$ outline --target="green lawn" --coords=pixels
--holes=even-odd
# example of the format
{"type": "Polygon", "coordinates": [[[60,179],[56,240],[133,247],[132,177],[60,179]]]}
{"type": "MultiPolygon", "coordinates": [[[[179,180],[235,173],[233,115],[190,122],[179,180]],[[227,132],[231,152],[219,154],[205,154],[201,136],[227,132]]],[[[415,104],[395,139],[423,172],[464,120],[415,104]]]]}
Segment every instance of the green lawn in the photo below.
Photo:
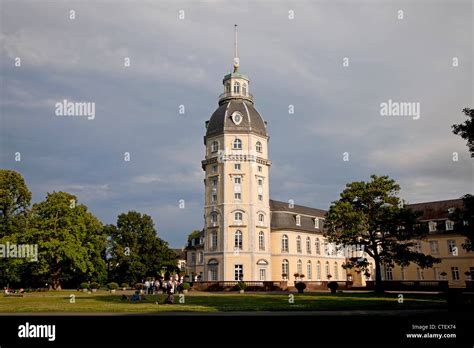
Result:
{"type": "MultiPolygon", "coordinates": [[[[166,295],[146,295],[144,300],[139,303],[132,303],[121,300],[122,290],[114,294],[110,294],[105,291],[89,294],[72,290],[65,290],[56,292],[29,293],[21,298],[0,296],[0,313],[17,312],[152,312],[177,311],[194,312],[245,311],[308,311],[331,310],[348,310],[427,309],[440,309],[447,308],[446,301],[437,295],[405,294],[403,304],[399,304],[397,294],[375,295],[371,293],[340,293],[334,294],[324,293],[298,294],[294,293],[294,303],[289,303],[289,293],[250,293],[240,294],[233,292],[227,293],[190,292],[184,296],[185,304],[162,305],[166,295]],[[75,303],[70,303],[70,294],[75,295],[75,303]]],[[[175,295],[176,302],[180,299],[175,295]]]]}

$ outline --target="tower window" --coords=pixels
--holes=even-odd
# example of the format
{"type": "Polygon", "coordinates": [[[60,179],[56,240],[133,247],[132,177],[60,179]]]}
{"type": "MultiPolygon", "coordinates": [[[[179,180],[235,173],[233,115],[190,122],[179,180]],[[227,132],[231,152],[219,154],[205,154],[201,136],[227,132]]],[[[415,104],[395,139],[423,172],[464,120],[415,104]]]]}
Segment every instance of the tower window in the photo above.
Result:
{"type": "Polygon", "coordinates": [[[219,149],[219,143],[217,141],[213,141],[211,145],[211,152],[214,153],[218,151],[219,149]]]}
{"type": "Polygon", "coordinates": [[[256,151],[258,152],[262,152],[262,146],[261,142],[258,141],[256,144],[256,151]]]}
{"type": "Polygon", "coordinates": [[[263,231],[260,231],[259,234],[259,250],[263,251],[264,249],[265,251],[265,236],[263,231]]]}
{"type": "Polygon", "coordinates": [[[242,236],[242,232],[239,230],[235,232],[234,239],[234,249],[242,250],[242,241],[243,237],[242,236]]]}
{"type": "Polygon", "coordinates": [[[212,168],[212,173],[217,173],[218,169],[218,166],[217,165],[213,165],[212,168]]]}
{"type": "Polygon", "coordinates": [[[247,96],[247,84],[245,83],[243,83],[242,90],[242,94],[245,96],[247,96]]]}
{"type": "Polygon", "coordinates": [[[296,215],[296,224],[297,226],[301,226],[301,217],[300,215],[296,215]]]}
{"type": "Polygon", "coordinates": [[[240,92],[240,84],[238,82],[234,82],[234,93],[235,93],[239,94],[240,92]]]}
{"type": "Polygon", "coordinates": [[[237,170],[241,170],[241,165],[239,162],[238,164],[234,164],[234,169],[237,170]]]}
{"type": "Polygon", "coordinates": [[[218,243],[217,237],[217,233],[218,232],[214,231],[212,233],[211,231],[210,246],[211,250],[216,250],[217,248],[217,241],[218,243]]]}
{"type": "Polygon", "coordinates": [[[237,200],[241,200],[241,193],[234,193],[234,199],[237,200]]]}
{"type": "Polygon", "coordinates": [[[258,195],[258,199],[259,201],[263,201],[263,195],[258,195]]]}
{"type": "Polygon", "coordinates": [[[225,91],[226,93],[230,93],[231,91],[231,87],[230,82],[227,82],[225,86],[225,91]]]}
{"type": "Polygon", "coordinates": [[[236,212],[234,215],[234,220],[238,222],[241,222],[243,219],[243,214],[240,212],[236,212]]]}
{"type": "Polygon", "coordinates": [[[242,149],[242,141],[239,139],[235,139],[233,143],[233,149],[237,149],[240,150],[242,149]]]}
{"type": "Polygon", "coordinates": [[[216,203],[217,201],[217,194],[213,194],[211,198],[211,203],[216,203]]]}
{"type": "Polygon", "coordinates": [[[211,222],[212,224],[216,224],[217,222],[217,215],[216,213],[212,213],[210,217],[211,222]]]}
{"type": "Polygon", "coordinates": [[[258,172],[262,172],[262,166],[258,166],[258,172]]]}
{"type": "Polygon", "coordinates": [[[282,238],[282,252],[287,252],[289,251],[288,246],[288,237],[287,235],[283,235],[282,238]]]}
{"type": "Polygon", "coordinates": [[[258,220],[260,223],[261,224],[265,223],[264,222],[264,216],[263,214],[259,214],[258,216],[258,220]]]}
{"type": "Polygon", "coordinates": [[[239,177],[235,177],[234,179],[234,183],[237,184],[241,184],[241,178],[239,177]]]}
{"type": "Polygon", "coordinates": [[[258,185],[261,186],[263,185],[263,180],[262,179],[258,179],[258,185]]]}

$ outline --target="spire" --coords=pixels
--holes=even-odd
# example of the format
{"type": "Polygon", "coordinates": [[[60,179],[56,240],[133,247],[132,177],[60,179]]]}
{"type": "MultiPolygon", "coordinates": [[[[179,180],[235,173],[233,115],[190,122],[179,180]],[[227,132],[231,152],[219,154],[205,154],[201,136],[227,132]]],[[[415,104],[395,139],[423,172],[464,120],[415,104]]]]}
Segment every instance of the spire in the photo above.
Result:
{"type": "Polygon", "coordinates": [[[234,69],[234,73],[237,72],[239,65],[238,50],[238,46],[237,29],[237,24],[234,25],[235,33],[235,50],[234,63],[233,65],[234,69]]]}

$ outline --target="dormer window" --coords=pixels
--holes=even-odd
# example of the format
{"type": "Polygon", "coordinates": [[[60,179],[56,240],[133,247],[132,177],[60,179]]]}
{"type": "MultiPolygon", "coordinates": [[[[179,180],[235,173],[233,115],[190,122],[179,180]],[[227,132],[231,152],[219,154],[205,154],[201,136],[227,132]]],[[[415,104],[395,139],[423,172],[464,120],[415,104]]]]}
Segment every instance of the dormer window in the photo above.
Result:
{"type": "Polygon", "coordinates": [[[296,215],[296,224],[297,226],[301,226],[301,217],[300,215],[296,215]]]}
{"type": "Polygon", "coordinates": [[[451,214],[453,214],[455,212],[455,208],[453,207],[452,207],[448,209],[448,213],[451,214]]]}
{"type": "Polygon", "coordinates": [[[256,151],[258,152],[262,152],[262,146],[261,142],[258,141],[256,144],[256,151]]]}
{"type": "Polygon", "coordinates": [[[237,150],[241,150],[242,148],[242,141],[239,139],[235,139],[233,143],[233,149],[237,150]]]}
{"type": "Polygon", "coordinates": [[[433,221],[431,221],[428,223],[429,231],[430,232],[435,232],[437,229],[437,223],[433,221]]]}
{"type": "Polygon", "coordinates": [[[230,82],[226,82],[225,87],[225,91],[226,93],[230,93],[231,91],[231,87],[230,82]]]}
{"type": "Polygon", "coordinates": [[[319,226],[319,218],[315,218],[314,221],[314,227],[317,229],[321,228],[319,226]]]}
{"type": "Polygon", "coordinates": [[[242,90],[242,94],[243,96],[247,96],[247,84],[245,83],[243,83],[242,90]]]}
{"type": "Polygon", "coordinates": [[[445,223],[446,225],[446,230],[448,231],[452,231],[454,226],[454,223],[452,221],[448,220],[447,219],[445,223]]]}
{"type": "Polygon", "coordinates": [[[214,153],[218,151],[219,149],[219,143],[217,141],[213,141],[211,145],[211,152],[214,153]]]}
{"type": "Polygon", "coordinates": [[[234,93],[239,94],[240,92],[240,84],[238,82],[234,82],[234,87],[233,85],[234,91],[233,89],[234,93]]]}

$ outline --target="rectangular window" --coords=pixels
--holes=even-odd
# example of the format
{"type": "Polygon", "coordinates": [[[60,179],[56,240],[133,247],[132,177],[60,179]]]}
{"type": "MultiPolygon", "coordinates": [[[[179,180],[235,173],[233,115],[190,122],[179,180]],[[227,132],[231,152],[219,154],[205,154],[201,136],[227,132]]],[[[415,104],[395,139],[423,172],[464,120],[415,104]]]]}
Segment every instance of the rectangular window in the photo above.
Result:
{"type": "Polygon", "coordinates": [[[422,269],[418,268],[416,269],[417,275],[417,279],[420,280],[424,280],[424,271],[422,269]]]}
{"type": "Polygon", "coordinates": [[[262,166],[258,166],[258,172],[262,172],[262,166]]]}
{"type": "Polygon", "coordinates": [[[203,261],[203,253],[201,252],[199,252],[198,257],[198,261],[201,265],[203,261]]]}
{"type": "Polygon", "coordinates": [[[439,252],[439,246],[438,241],[434,240],[430,240],[429,243],[430,248],[430,252],[433,254],[438,254],[439,252]]]}
{"type": "Polygon", "coordinates": [[[447,242],[448,248],[448,252],[453,255],[456,256],[457,252],[456,241],[454,240],[448,240],[447,242]]]}
{"type": "Polygon", "coordinates": [[[193,251],[193,253],[191,253],[191,263],[195,263],[196,261],[196,255],[193,251]]]}
{"type": "Polygon", "coordinates": [[[258,195],[258,199],[259,201],[263,201],[263,195],[258,195]]]}
{"type": "Polygon", "coordinates": [[[217,165],[213,165],[212,168],[212,173],[217,173],[218,169],[218,166],[217,165]]]}
{"type": "Polygon", "coordinates": [[[211,249],[216,251],[218,242],[217,237],[217,232],[212,232],[211,235],[211,249]]]}
{"type": "Polygon", "coordinates": [[[437,230],[437,224],[436,222],[430,221],[428,225],[429,227],[429,232],[436,232],[437,230]]]}
{"type": "Polygon", "coordinates": [[[316,268],[316,279],[319,280],[321,279],[321,266],[319,262],[318,261],[316,268]]]}
{"type": "Polygon", "coordinates": [[[217,266],[213,265],[211,266],[209,266],[209,270],[210,280],[213,281],[217,281],[217,266]]]}
{"type": "Polygon", "coordinates": [[[234,164],[234,168],[235,170],[239,170],[240,172],[241,168],[241,164],[239,162],[238,164],[234,164]]]}
{"type": "Polygon", "coordinates": [[[402,280],[406,280],[406,271],[405,267],[401,267],[401,278],[402,280]]]}
{"type": "Polygon", "coordinates": [[[239,177],[235,177],[234,179],[234,183],[237,184],[241,184],[241,178],[239,177]]]}
{"type": "Polygon", "coordinates": [[[452,280],[454,281],[458,281],[460,279],[459,276],[459,271],[458,267],[451,267],[452,276],[452,280]]]}
{"type": "Polygon", "coordinates": [[[239,281],[243,280],[243,265],[235,265],[234,268],[234,280],[239,281]]]}
{"type": "Polygon", "coordinates": [[[211,202],[214,203],[218,202],[217,201],[217,194],[213,194],[211,198],[211,202]]]}
{"type": "Polygon", "coordinates": [[[241,200],[241,193],[234,193],[234,196],[235,200],[241,200]]]}
{"type": "Polygon", "coordinates": [[[265,281],[266,279],[266,269],[262,268],[261,267],[259,271],[260,277],[260,281],[265,281]]]}
{"type": "Polygon", "coordinates": [[[453,230],[454,224],[452,221],[448,220],[446,220],[446,230],[449,231],[453,230]]]}
{"type": "Polygon", "coordinates": [[[213,187],[217,187],[218,179],[217,178],[213,178],[212,181],[212,185],[213,187]]]}
{"type": "Polygon", "coordinates": [[[258,179],[258,185],[261,186],[263,185],[263,180],[262,179],[258,179]]]}
{"type": "Polygon", "coordinates": [[[386,280],[393,280],[393,275],[392,270],[391,268],[387,268],[386,271],[386,280]]]}

